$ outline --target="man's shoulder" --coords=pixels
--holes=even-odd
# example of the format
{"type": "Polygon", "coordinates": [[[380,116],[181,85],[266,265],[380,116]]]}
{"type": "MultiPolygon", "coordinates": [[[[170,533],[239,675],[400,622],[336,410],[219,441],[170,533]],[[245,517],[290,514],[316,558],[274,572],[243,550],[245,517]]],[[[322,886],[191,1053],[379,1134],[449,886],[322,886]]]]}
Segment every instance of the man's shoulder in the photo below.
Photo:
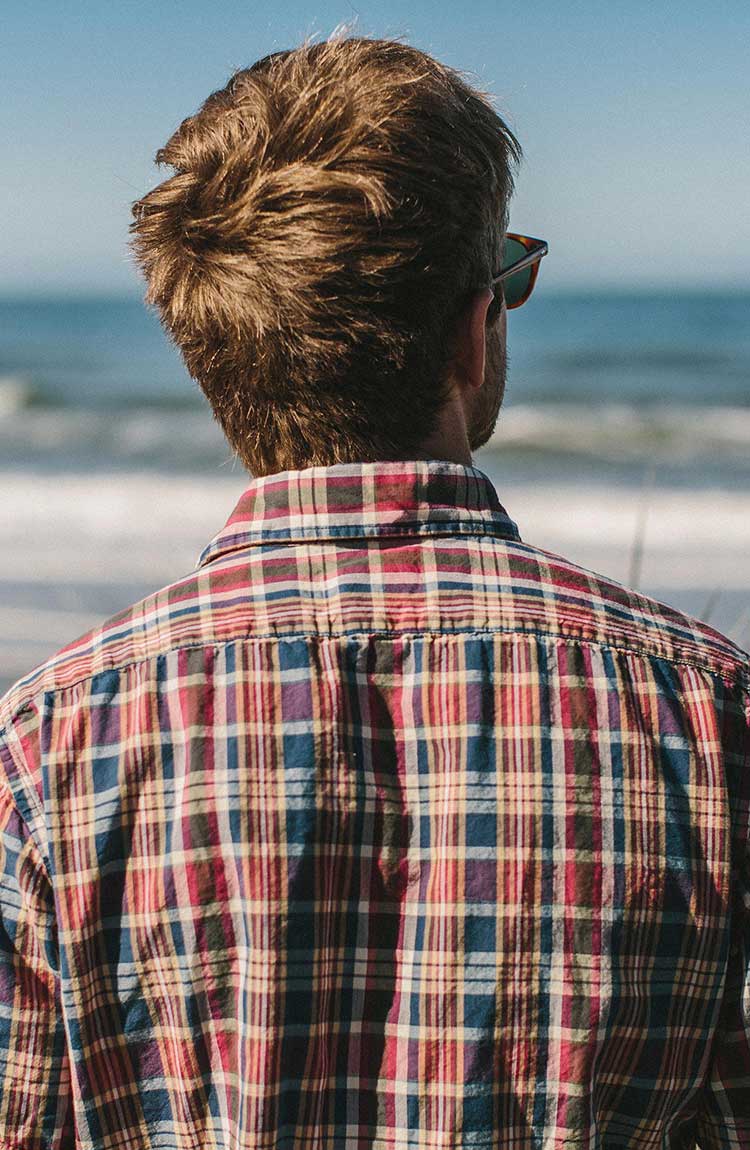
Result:
{"type": "MultiPolygon", "coordinates": [[[[78,686],[90,683],[98,675],[119,671],[154,657],[180,642],[180,618],[194,621],[201,609],[201,593],[196,571],[162,587],[118,611],[73,639],[10,685],[0,698],[0,734],[13,718],[36,703],[40,705],[45,695],[74,689],[78,686]]],[[[194,636],[194,625],[189,632],[194,636]]]]}
{"type": "Polygon", "coordinates": [[[630,651],[634,654],[652,655],[676,663],[689,663],[707,671],[738,680],[750,690],[750,654],[725,634],[687,612],[574,562],[559,554],[527,544],[515,544],[522,563],[525,558],[543,590],[542,607],[555,632],[630,651]]]}
{"type": "MultiPolygon", "coordinates": [[[[750,655],[724,634],[685,612],[572,562],[563,556],[522,542],[508,542],[508,568],[497,567],[498,612],[490,612],[490,630],[518,630],[619,648],[635,655],[653,655],[670,661],[686,663],[743,683],[750,691],[750,655]],[[506,592],[513,598],[512,618],[505,618],[506,592]]],[[[233,606],[238,579],[248,578],[247,566],[243,575],[223,569],[220,563],[211,568],[211,578],[197,569],[126,607],[71,641],[14,683],[0,696],[0,734],[11,719],[48,695],[90,685],[95,676],[114,674],[160,656],[166,658],[185,647],[214,646],[252,634],[252,627],[236,628],[233,606]]],[[[246,612],[251,600],[243,596],[243,620],[247,625],[246,612]]],[[[480,597],[486,603],[486,585],[480,597]]]]}

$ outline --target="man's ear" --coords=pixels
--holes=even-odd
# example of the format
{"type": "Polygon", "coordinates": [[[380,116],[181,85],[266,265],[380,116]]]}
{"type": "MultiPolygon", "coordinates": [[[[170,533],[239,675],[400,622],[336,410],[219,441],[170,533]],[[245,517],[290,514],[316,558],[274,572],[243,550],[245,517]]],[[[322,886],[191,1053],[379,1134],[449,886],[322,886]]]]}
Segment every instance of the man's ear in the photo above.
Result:
{"type": "Polygon", "coordinates": [[[472,388],[478,388],[483,384],[485,373],[486,341],[486,319],[488,308],[495,295],[489,287],[473,294],[459,318],[456,331],[454,361],[455,376],[460,384],[472,388]]]}

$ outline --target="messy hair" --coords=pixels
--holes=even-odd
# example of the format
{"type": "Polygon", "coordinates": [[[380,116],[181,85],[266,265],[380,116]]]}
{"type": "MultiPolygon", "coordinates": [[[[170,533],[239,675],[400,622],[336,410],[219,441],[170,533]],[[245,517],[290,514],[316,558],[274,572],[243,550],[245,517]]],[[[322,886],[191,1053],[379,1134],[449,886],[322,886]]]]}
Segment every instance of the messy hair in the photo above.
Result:
{"type": "Polygon", "coordinates": [[[230,446],[252,475],[331,463],[408,458],[432,432],[445,399],[452,337],[460,310],[497,268],[520,145],[484,95],[467,84],[457,72],[401,41],[334,35],[329,40],[271,54],[235,74],[179,127],[155,157],[175,172],[133,205],[131,249],[147,283],[146,302],[153,305],[206,398],[230,446]]]}

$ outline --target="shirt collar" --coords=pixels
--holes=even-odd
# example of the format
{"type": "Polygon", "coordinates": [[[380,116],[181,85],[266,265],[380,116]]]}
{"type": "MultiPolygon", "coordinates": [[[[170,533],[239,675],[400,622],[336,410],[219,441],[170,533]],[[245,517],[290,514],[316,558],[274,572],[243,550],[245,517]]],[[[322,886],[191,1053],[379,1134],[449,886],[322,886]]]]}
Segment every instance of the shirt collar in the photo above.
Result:
{"type": "Polygon", "coordinates": [[[521,541],[517,526],[506,513],[489,478],[477,468],[445,460],[420,460],[359,462],[284,471],[253,479],[241,496],[224,527],[201,552],[196,567],[201,568],[224,554],[259,544],[415,535],[491,535],[521,541]]]}

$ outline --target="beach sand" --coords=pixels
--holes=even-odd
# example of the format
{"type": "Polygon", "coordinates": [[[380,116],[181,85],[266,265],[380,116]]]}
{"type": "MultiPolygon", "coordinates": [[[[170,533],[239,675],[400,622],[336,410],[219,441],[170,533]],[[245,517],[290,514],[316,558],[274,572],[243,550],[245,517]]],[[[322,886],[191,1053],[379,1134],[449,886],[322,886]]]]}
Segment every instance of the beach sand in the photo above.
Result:
{"type": "MultiPolygon", "coordinates": [[[[202,548],[224,525],[249,478],[243,471],[229,477],[169,475],[140,472],[92,474],[28,475],[15,470],[0,473],[3,497],[0,513],[0,693],[71,640],[123,608],[194,569],[202,548]]],[[[748,587],[750,548],[750,492],[657,487],[648,495],[640,573],[634,584],[644,593],[706,620],[747,649],[750,642],[750,594],[748,587]]],[[[586,486],[540,479],[539,483],[497,483],[498,497],[519,527],[522,539],[624,584],[633,585],[633,541],[644,505],[643,489],[593,483],[586,486]]]]}

